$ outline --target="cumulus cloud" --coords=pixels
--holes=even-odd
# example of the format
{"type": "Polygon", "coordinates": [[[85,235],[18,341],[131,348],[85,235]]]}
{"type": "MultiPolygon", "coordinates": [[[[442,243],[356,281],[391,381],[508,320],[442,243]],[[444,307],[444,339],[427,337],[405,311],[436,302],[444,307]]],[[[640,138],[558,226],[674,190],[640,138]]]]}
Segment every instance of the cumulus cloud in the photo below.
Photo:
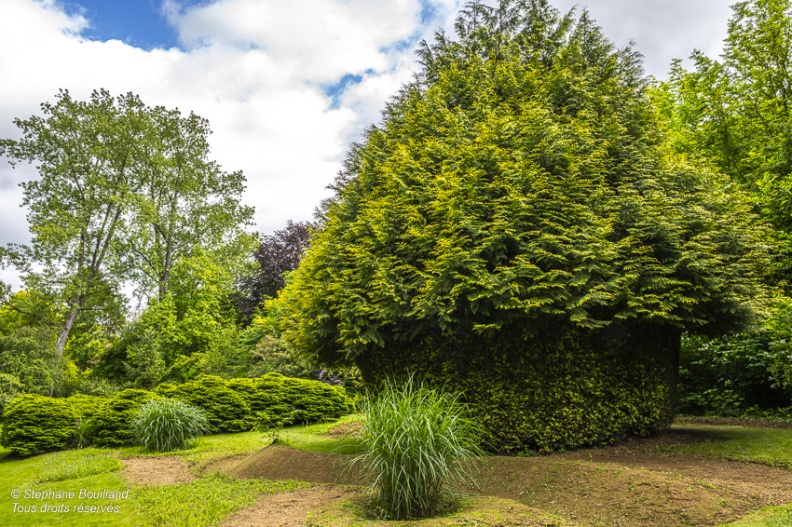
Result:
{"type": "Polygon", "coordinates": [[[554,0],[554,4],[564,12],[576,7],[578,14],[585,8],[604,30],[607,37],[619,46],[624,46],[634,40],[636,49],[643,54],[646,72],[661,80],[667,77],[672,59],[687,59],[694,49],[699,49],[709,56],[718,57],[722,52],[727,30],[727,21],[731,15],[730,2],[722,0],[554,0]]]}
{"type": "MultiPolygon", "coordinates": [[[[325,187],[333,180],[350,141],[370,122],[376,120],[384,103],[417,68],[412,52],[415,40],[439,25],[447,25],[457,8],[457,0],[296,0],[288,2],[263,2],[256,0],[218,0],[197,5],[183,5],[174,0],[167,0],[161,5],[168,20],[178,32],[181,48],[144,50],[116,40],[94,41],[80,36],[90,23],[80,14],[68,14],[56,0],[3,0],[0,4],[0,95],[0,137],[18,136],[11,119],[36,114],[40,102],[53,99],[59,88],[67,88],[75,98],[87,98],[93,89],[108,88],[112,93],[135,92],[148,104],[179,108],[184,112],[194,111],[210,120],[214,133],[211,139],[213,155],[226,170],[243,170],[249,180],[245,201],[256,207],[256,227],[266,233],[283,226],[288,219],[309,220],[316,205],[329,194],[325,187]],[[346,75],[355,75],[358,82],[336,86],[346,75]]],[[[13,171],[4,162],[0,167],[0,202],[4,203],[0,243],[25,242],[28,238],[24,211],[17,207],[21,197],[17,184],[36,175],[31,167],[21,167],[13,171]]]]}

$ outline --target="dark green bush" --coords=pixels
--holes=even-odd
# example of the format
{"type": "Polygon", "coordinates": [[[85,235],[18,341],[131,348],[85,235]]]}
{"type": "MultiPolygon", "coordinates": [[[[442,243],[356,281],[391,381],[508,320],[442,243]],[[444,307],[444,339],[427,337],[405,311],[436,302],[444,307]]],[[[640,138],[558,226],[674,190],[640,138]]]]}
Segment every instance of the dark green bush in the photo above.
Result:
{"type": "Polygon", "coordinates": [[[679,396],[677,412],[684,415],[714,415],[728,417],[738,417],[789,406],[792,402],[789,391],[777,374],[776,364],[780,363],[779,354],[774,347],[775,342],[783,339],[774,339],[772,333],[762,326],[749,331],[712,339],[700,337],[684,337],[680,359],[679,396]]]}
{"type": "Polygon", "coordinates": [[[333,386],[314,380],[291,378],[275,373],[269,373],[259,378],[249,379],[232,379],[227,383],[230,388],[244,395],[260,428],[267,428],[310,423],[335,419],[353,411],[354,405],[341,386],[333,386]]]}
{"type": "Polygon", "coordinates": [[[226,432],[237,432],[250,430],[253,426],[254,421],[249,404],[245,397],[228,386],[228,381],[219,377],[204,375],[195,380],[177,385],[164,384],[157,387],[156,393],[164,397],[176,399],[201,408],[206,412],[209,433],[226,432]]]}
{"type": "Polygon", "coordinates": [[[119,447],[134,444],[134,438],[131,427],[133,421],[139,411],[142,404],[154,398],[160,398],[157,394],[149,391],[137,389],[126,389],[118,393],[107,401],[97,414],[90,419],[91,434],[94,445],[104,447],[119,447]]]}
{"type": "Polygon", "coordinates": [[[20,455],[28,455],[75,446],[77,439],[77,430],[80,429],[82,442],[81,446],[85,446],[89,434],[85,423],[98,413],[109,402],[106,398],[83,395],[77,395],[67,398],[53,398],[37,395],[28,394],[16,397],[6,409],[2,439],[3,445],[20,455]]]}
{"type": "Polygon", "coordinates": [[[360,367],[367,380],[374,385],[389,375],[407,376],[411,371],[419,372],[428,385],[464,393],[478,420],[489,433],[485,447],[495,452],[513,454],[528,450],[541,452],[560,451],[581,446],[612,443],[631,435],[644,436],[667,427],[672,418],[670,411],[673,394],[668,387],[673,385],[673,357],[662,350],[673,346],[673,336],[612,326],[608,331],[582,337],[573,333],[555,333],[549,328],[538,338],[532,335],[507,334],[500,338],[460,340],[444,339],[433,343],[435,351],[390,348],[377,355],[378,362],[368,361],[360,367]],[[591,348],[581,345],[586,341],[592,342],[591,348]],[[512,344],[522,341],[519,347],[512,344]]]}

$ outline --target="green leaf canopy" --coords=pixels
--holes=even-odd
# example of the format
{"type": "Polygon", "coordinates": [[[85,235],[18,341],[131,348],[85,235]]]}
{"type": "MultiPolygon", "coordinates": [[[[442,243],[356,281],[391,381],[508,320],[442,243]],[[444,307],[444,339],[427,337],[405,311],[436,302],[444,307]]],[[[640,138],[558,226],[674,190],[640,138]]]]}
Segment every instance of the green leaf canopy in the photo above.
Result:
{"type": "Polygon", "coordinates": [[[495,9],[473,2],[459,15],[456,41],[438,33],[433,44],[421,47],[422,73],[389,103],[380,126],[372,127],[351,151],[337,187],[337,196],[324,209],[324,227],[313,237],[312,246],[281,296],[285,335],[299,350],[328,362],[353,362],[387,347],[424,347],[429,338],[475,334],[485,340],[511,327],[542,328],[551,323],[593,332],[615,322],[714,332],[737,326],[751,316],[750,302],[762,295],[756,272],[764,263],[763,230],[739,193],[716,174],[671,152],[658,128],[656,114],[647,97],[639,54],[630,49],[616,50],[586,14],[561,16],[543,0],[503,1],[495,9]]]}

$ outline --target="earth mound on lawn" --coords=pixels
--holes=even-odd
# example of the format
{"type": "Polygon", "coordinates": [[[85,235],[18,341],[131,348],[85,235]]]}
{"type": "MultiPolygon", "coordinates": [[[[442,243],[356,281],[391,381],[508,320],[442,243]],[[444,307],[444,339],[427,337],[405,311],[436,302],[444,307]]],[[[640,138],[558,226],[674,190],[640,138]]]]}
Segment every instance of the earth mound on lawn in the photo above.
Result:
{"type": "MultiPolygon", "coordinates": [[[[479,465],[478,488],[458,489],[466,493],[515,500],[526,506],[542,510],[571,522],[592,525],[643,527],[706,527],[731,522],[753,510],[792,501],[792,470],[756,464],[716,460],[705,456],[668,452],[666,446],[700,439],[682,429],[649,439],[635,440],[609,447],[536,457],[488,457],[479,465]]],[[[346,484],[359,482],[357,476],[345,471],[345,464],[352,456],[300,451],[281,445],[274,445],[248,456],[226,470],[234,476],[273,479],[294,479],[317,483],[346,484]]]]}
{"type": "Polygon", "coordinates": [[[412,527],[467,527],[479,525],[496,527],[572,527],[577,525],[537,509],[530,508],[513,500],[481,496],[468,498],[462,501],[458,509],[451,513],[439,517],[405,522],[376,521],[365,517],[363,500],[359,496],[355,498],[347,498],[334,501],[310,513],[306,523],[308,527],[347,527],[351,525],[359,525],[369,527],[386,527],[396,525],[408,525],[412,527]]]}

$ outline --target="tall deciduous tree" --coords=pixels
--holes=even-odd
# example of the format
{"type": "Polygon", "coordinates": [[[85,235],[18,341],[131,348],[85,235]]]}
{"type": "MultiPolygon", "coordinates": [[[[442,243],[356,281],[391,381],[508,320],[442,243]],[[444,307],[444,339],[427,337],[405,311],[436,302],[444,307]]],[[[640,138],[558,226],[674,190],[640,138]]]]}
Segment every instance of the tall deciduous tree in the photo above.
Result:
{"type": "Polygon", "coordinates": [[[565,448],[615,439],[628,432],[640,433],[664,427],[670,420],[681,331],[716,332],[739,326],[751,317],[750,301],[763,291],[755,271],[763,262],[760,227],[739,194],[725,187],[721,176],[669,150],[649,100],[638,54],[632,49],[615,50],[586,14],[561,16],[546,0],[503,0],[494,8],[472,1],[457,19],[455,40],[440,34],[420,51],[424,71],[389,104],[382,120],[350,154],[335,202],[326,207],[324,223],[280,297],[285,338],[300,351],[329,363],[356,363],[369,381],[414,370],[464,391],[493,435],[490,445],[499,450],[565,448]]]}
{"type": "Polygon", "coordinates": [[[147,133],[142,144],[145,154],[140,175],[142,188],[135,195],[134,209],[135,221],[128,223],[123,247],[127,267],[132,270],[137,280],[145,290],[155,289],[161,300],[167,292],[174,265],[182,258],[189,257],[198,246],[210,251],[236,242],[236,238],[244,235],[243,228],[251,223],[254,208],[240,204],[245,185],[245,178],[241,171],[225,172],[209,156],[210,147],[208,140],[211,133],[208,121],[192,113],[185,117],[178,109],[170,110],[163,107],[155,107],[149,111],[147,133]]]}
{"type": "MultiPolygon", "coordinates": [[[[172,271],[178,260],[190,256],[199,245],[209,252],[246,254],[252,238],[242,232],[254,211],[240,203],[245,180],[241,172],[225,173],[208,156],[208,121],[192,114],[184,118],[179,111],[148,107],[133,93],[115,98],[104,90],[94,92],[89,101],[75,101],[66,90],[60,92],[55,103],[42,104],[43,115],[14,121],[22,131],[22,139],[1,141],[2,152],[14,163],[25,161],[37,164],[39,178],[23,183],[24,201],[33,238],[30,247],[10,246],[2,250],[5,263],[14,265],[21,271],[26,289],[48,300],[55,313],[46,323],[59,327],[55,347],[60,356],[78,318],[88,312],[105,314],[105,323],[121,319],[125,306],[118,289],[125,280],[132,280],[144,294],[156,290],[162,299],[167,292],[172,271]]],[[[24,307],[6,294],[7,304],[21,311],[24,307]]]]}
{"type": "Polygon", "coordinates": [[[778,278],[792,279],[792,269],[788,257],[792,251],[792,117],[792,0],[745,0],[734,4],[723,54],[719,60],[707,57],[698,51],[693,53],[694,69],[687,72],[678,61],[674,64],[669,80],[659,85],[656,98],[661,104],[677,149],[712,160],[719,169],[749,190],[757,208],[775,226],[780,253],[778,278]]]}
{"type": "Polygon", "coordinates": [[[59,331],[55,347],[61,355],[79,314],[85,309],[102,310],[104,302],[94,300],[118,294],[119,277],[106,273],[108,261],[113,258],[112,246],[127,220],[133,195],[140,190],[141,142],[145,135],[144,106],[137,96],[130,94],[116,98],[102,90],[94,92],[89,101],[75,101],[66,90],[58,93],[56,102],[41,104],[43,116],[14,120],[22,132],[22,139],[2,141],[2,153],[10,157],[12,162],[25,161],[37,164],[39,178],[22,183],[32,239],[31,247],[8,247],[5,255],[21,268],[27,288],[44,292],[57,300],[56,308],[59,331]]]}

